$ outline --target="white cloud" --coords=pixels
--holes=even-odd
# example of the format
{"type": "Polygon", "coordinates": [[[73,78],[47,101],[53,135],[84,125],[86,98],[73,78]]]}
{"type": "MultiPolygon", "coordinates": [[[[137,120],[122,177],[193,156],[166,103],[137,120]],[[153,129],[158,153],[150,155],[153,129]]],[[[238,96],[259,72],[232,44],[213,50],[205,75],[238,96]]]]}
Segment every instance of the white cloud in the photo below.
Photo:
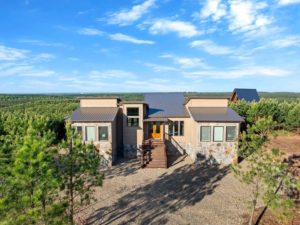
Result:
{"type": "Polygon", "coordinates": [[[138,5],[133,6],[130,10],[125,10],[125,9],[115,13],[110,14],[109,16],[108,23],[111,24],[117,24],[122,26],[129,25],[138,20],[145,14],[149,11],[150,8],[154,6],[155,2],[155,0],[147,0],[142,3],[138,5]]]}
{"type": "Polygon", "coordinates": [[[28,51],[20,49],[12,48],[1,45],[0,46],[0,61],[13,61],[25,58],[27,57],[26,54],[28,51]]]}
{"type": "Polygon", "coordinates": [[[93,36],[100,36],[104,34],[105,33],[97,29],[93,28],[82,28],[78,30],[78,33],[82,35],[93,36]]]}
{"type": "Polygon", "coordinates": [[[300,3],[300,0],[278,0],[278,4],[282,6],[293,4],[295,4],[300,3]]]}
{"type": "Polygon", "coordinates": [[[180,71],[177,68],[169,66],[162,65],[150,63],[146,63],[145,66],[150,67],[153,71],[158,72],[171,72],[169,71],[175,72],[180,71]]]}
{"type": "Polygon", "coordinates": [[[204,62],[202,59],[194,57],[190,58],[191,57],[180,57],[170,54],[164,54],[166,55],[161,55],[161,58],[167,58],[172,59],[174,63],[178,64],[181,68],[190,68],[199,67],[206,68],[208,67],[204,62]]]}
{"type": "Polygon", "coordinates": [[[18,41],[21,43],[23,43],[33,45],[45,47],[66,47],[66,45],[62,43],[48,42],[42,40],[30,39],[22,39],[18,41]]]}
{"type": "Polygon", "coordinates": [[[229,3],[230,9],[228,17],[229,19],[229,30],[234,31],[241,32],[245,32],[261,28],[266,26],[272,23],[272,18],[263,14],[264,13],[260,13],[260,10],[264,9],[268,6],[267,3],[263,2],[257,3],[250,0],[230,0],[229,3]]]}
{"type": "Polygon", "coordinates": [[[300,46],[300,36],[289,36],[282,38],[273,40],[272,42],[271,40],[271,45],[276,48],[282,48],[296,46],[300,46]]]}
{"type": "Polygon", "coordinates": [[[89,72],[88,77],[91,79],[96,79],[94,80],[101,79],[128,79],[135,78],[136,76],[136,75],[130,72],[122,70],[93,70],[89,72]]]}
{"type": "Polygon", "coordinates": [[[47,77],[51,76],[55,74],[55,72],[51,70],[39,69],[35,68],[33,65],[23,64],[13,64],[8,67],[9,68],[4,68],[0,67],[0,77],[7,76],[13,76],[32,77],[47,77]]]}
{"type": "Polygon", "coordinates": [[[203,32],[198,31],[196,27],[192,24],[191,23],[177,20],[159,19],[155,21],[154,21],[150,27],[149,29],[151,34],[167,34],[173,32],[173,33],[177,33],[179,37],[193,37],[197,35],[199,35],[203,32]]]}
{"type": "Polygon", "coordinates": [[[234,51],[230,48],[228,47],[215,44],[213,41],[209,40],[197,40],[190,43],[190,46],[194,48],[198,48],[212,55],[223,55],[232,54],[234,51]]]}
{"type": "Polygon", "coordinates": [[[273,67],[253,66],[248,66],[246,67],[241,67],[233,68],[226,70],[214,70],[198,71],[185,73],[184,76],[188,78],[205,78],[203,77],[218,79],[236,79],[245,77],[250,76],[256,76],[277,77],[281,77],[286,76],[290,74],[290,71],[289,71],[282,69],[273,67]]]}
{"type": "Polygon", "coordinates": [[[37,60],[47,61],[52,60],[56,58],[53,54],[47,53],[41,53],[37,55],[36,56],[34,59],[37,60]]]}
{"type": "Polygon", "coordinates": [[[128,42],[136,44],[144,44],[151,45],[155,43],[154,41],[138,39],[134,37],[119,33],[115,33],[117,34],[113,34],[109,35],[111,39],[117,41],[128,42]]]}
{"type": "Polygon", "coordinates": [[[218,21],[220,18],[224,17],[227,13],[227,6],[220,1],[222,0],[207,0],[205,4],[200,13],[200,18],[206,18],[211,16],[214,21],[218,21]]]}

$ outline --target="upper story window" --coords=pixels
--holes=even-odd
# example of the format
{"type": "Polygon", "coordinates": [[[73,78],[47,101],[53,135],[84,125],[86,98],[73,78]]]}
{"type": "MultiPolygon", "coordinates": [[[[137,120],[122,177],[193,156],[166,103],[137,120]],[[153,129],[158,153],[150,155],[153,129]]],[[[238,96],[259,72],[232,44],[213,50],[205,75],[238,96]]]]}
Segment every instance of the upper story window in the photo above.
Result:
{"type": "Polygon", "coordinates": [[[184,136],[184,121],[171,121],[169,124],[169,135],[172,136],[184,136]]]}
{"type": "Polygon", "coordinates": [[[100,141],[107,141],[108,139],[108,127],[106,126],[102,126],[98,127],[99,142],[100,141]]]}
{"type": "Polygon", "coordinates": [[[127,126],[131,127],[135,127],[139,126],[139,108],[137,107],[129,107],[131,108],[127,108],[127,126]]]}
{"type": "Polygon", "coordinates": [[[95,141],[96,137],[96,127],[94,126],[87,126],[85,130],[86,132],[85,131],[86,135],[85,134],[86,138],[85,140],[88,141],[95,141]]]}
{"type": "Polygon", "coordinates": [[[220,126],[216,126],[214,127],[213,128],[213,141],[216,142],[223,142],[224,127],[220,126]]]}
{"type": "Polygon", "coordinates": [[[136,108],[127,108],[127,116],[139,116],[139,108],[135,107],[136,108]]]}
{"type": "Polygon", "coordinates": [[[226,141],[234,141],[236,138],[236,126],[227,126],[226,129],[226,141]]]}

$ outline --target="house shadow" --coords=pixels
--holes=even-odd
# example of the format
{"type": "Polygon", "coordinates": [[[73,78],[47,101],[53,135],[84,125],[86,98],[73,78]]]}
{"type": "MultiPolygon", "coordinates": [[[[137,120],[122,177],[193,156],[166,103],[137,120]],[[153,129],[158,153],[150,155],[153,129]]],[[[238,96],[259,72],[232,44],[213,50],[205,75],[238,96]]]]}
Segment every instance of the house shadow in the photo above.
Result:
{"type": "Polygon", "coordinates": [[[137,188],[121,197],[108,206],[98,208],[87,220],[87,224],[101,224],[105,225],[112,224],[141,224],[145,225],[152,224],[164,224],[168,222],[168,214],[173,213],[187,206],[192,206],[201,201],[204,197],[213,193],[215,188],[219,185],[220,180],[230,171],[230,167],[224,167],[222,168],[216,165],[209,165],[205,163],[201,163],[200,165],[190,164],[186,164],[176,169],[171,173],[165,173],[160,176],[154,181],[137,188]]]}
{"type": "Polygon", "coordinates": [[[141,163],[139,159],[137,158],[129,159],[125,158],[121,158],[119,157],[114,164],[114,166],[108,169],[103,170],[104,176],[105,174],[105,179],[109,179],[113,178],[117,176],[125,176],[135,174],[141,167],[141,163]]]}

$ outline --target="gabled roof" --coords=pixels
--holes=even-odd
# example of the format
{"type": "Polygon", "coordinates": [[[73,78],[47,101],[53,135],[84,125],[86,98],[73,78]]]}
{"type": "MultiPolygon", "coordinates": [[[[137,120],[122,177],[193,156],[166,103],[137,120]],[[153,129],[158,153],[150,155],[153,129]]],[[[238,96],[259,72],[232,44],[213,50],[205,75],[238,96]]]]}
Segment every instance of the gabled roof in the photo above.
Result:
{"type": "Polygon", "coordinates": [[[114,121],[119,109],[118,107],[79,107],[73,112],[70,118],[71,121],[74,122],[110,122],[114,121]]]}
{"type": "Polygon", "coordinates": [[[165,117],[189,117],[184,105],[185,100],[184,93],[182,93],[176,92],[178,93],[145,93],[144,96],[144,101],[149,105],[148,116],[149,117],[154,117],[158,118],[165,117]]]}
{"type": "Polygon", "coordinates": [[[192,117],[195,121],[200,122],[242,122],[244,121],[242,117],[238,115],[235,111],[230,108],[226,107],[189,107],[189,110],[192,117]]]}
{"type": "Polygon", "coordinates": [[[260,99],[258,93],[256,89],[246,89],[236,88],[235,90],[234,88],[233,94],[236,93],[237,97],[238,100],[253,101],[259,101],[260,99]]]}

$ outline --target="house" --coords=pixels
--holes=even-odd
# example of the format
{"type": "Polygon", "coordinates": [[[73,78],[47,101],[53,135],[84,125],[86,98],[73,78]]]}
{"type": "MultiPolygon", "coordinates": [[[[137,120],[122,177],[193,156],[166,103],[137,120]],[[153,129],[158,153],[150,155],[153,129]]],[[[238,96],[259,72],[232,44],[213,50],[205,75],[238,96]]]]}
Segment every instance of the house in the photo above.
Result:
{"type": "Polygon", "coordinates": [[[244,100],[250,102],[254,101],[258,102],[260,99],[258,93],[256,89],[249,89],[236,88],[233,92],[230,99],[232,103],[233,102],[237,102],[239,100],[244,100]]]}
{"type": "Polygon", "coordinates": [[[167,156],[175,151],[189,155],[192,160],[196,161],[204,157],[219,164],[228,165],[235,161],[237,157],[238,139],[240,124],[244,120],[234,111],[228,107],[228,98],[220,97],[203,97],[195,96],[185,97],[184,93],[146,93],[144,96],[144,101],[122,101],[117,97],[88,97],[80,98],[80,107],[75,110],[70,117],[72,125],[82,137],[84,142],[93,142],[107,164],[112,165],[118,157],[123,157],[127,158],[140,157],[145,165],[156,167],[166,167],[167,156]]]}

